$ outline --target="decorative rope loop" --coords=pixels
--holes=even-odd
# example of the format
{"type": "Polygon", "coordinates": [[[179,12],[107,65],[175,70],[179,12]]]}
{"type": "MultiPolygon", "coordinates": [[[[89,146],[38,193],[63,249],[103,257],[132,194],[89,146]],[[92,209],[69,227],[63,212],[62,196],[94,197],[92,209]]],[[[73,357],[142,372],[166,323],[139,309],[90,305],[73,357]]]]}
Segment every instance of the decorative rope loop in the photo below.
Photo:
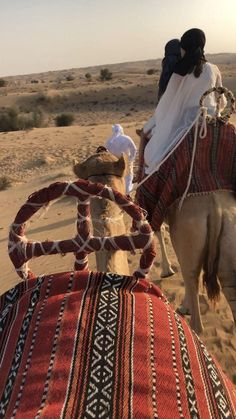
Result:
{"type": "Polygon", "coordinates": [[[137,277],[145,277],[148,273],[152,265],[155,255],[155,247],[153,237],[153,232],[142,210],[125,196],[107,186],[80,179],[74,182],[57,182],[30,195],[26,203],[20,208],[14,221],[10,227],[8,249],[9,255],[18,275],[25,280],[35,276],[28,267],[27,263],[31,258],[40,256],[60,253],[63,254],[71,252],[75,252],[75,269],[80,270],[88,270],[88,262],[87,255],[93,251],[106,250],[128,250],[134,253],[135,249],[143,249],[140,261],[140,267],[133,273],[137,277]],[[42,242],[36,241],[29,241],[25,235],[26,222],[38,211],[47,204],[59,198],[64,195],[69,196],[74,196],[77,200],[77,219],[76,223],[77,233],[74,238],[67,240],[46,241],[42,242]],[[119,207],[133,218],[138,227],[138,232],[127,236],[125,235],[100,238],[101,237],[94,237],[90,235],[90,199],[97,196],[108,199],[117,203],[119,207]]]}
{"type": "Polygon", "coordinates": [[[207,122],[210,123],[215,123],[218,119],[222,122],[227,122],[231,115],[235,110],[235,98],[232,92],[228,89],[222,86],[218,87],[214,87],[208,90],[204,93],[200,99],[199,103],[200,107],[202,107],[204,101],[208,95],[214,92],[217,94],[217,100],[216,111],[214,116],[207,115],[207,122]],[[220,113],[220,106],[221,96],[224,94],[227,100],[227,103],[229,106],[229,108],[227,108],[227,104],[220,113]]]}

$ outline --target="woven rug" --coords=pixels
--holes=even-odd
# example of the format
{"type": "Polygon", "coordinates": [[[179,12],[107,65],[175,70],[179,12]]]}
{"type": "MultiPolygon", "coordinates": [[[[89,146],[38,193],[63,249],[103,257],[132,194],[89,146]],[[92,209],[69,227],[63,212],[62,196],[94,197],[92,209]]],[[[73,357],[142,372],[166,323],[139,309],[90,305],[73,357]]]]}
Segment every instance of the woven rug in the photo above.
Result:
{"type": "Polygon", "coordinates": [[[195,334],[191,332],[185,321],[175,313],[157,287],[146,281],[107,273],[70,272],[31,279],[18,285],[0,297],[0,418],[138,418],[236,418],[236,396],[231,383],[224,375],[195,334]]]}
{"type": "MultiPolygon", "coordinates": [[[[207,134],[205,138],[198,138],[192,176],[190,186],[188,191],[188,195],[207,193],[218,190],[227,190],[234,191],[236,187],[236,130],[235,126],[229,123],[224,124],[218,121],[217,124],[208,124],[207,129],[207,134]]],[[[148,219],[154,231],[159,230],[162,223],[170,206],[181,198],[185,191],[188,181],[193,150],[194,136],[195,127],[193,128],[176,149],[161,167],[137,189],[135,200],[139,206],[147,211],[148,219]]]]}

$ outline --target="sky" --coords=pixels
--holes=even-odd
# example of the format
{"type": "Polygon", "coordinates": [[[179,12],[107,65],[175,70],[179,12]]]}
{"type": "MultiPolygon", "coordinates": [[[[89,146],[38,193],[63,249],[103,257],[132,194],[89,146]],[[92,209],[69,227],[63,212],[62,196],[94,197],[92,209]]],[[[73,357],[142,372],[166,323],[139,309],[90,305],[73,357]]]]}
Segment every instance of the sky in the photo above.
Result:
{"type": "Polygon", "coordinates": [[[0,76],[36,73],[45,71],[65,69],[150,59],[161,58],[167,41],[173,38],[180,38],[185,31],[193,27],[201,28],[205,32],[207,41],[205,49],[205,53],[236,52],[236,0],[168,0],[0,0],[0,49],[1,53],[0,66],[0,76]]]}

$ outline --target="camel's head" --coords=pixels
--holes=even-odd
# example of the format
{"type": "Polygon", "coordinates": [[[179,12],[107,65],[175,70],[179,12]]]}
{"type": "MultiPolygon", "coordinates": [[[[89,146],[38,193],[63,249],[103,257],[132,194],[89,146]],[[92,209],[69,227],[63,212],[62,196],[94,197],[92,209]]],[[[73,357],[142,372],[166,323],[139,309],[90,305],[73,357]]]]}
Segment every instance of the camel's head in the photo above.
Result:
{"type": "Polygon", "coordinates": [[[126,169],[128,166],[128,161],[125,155],[123,155],[119,158],[118,158],[112,154],[103,147],[99,147],[94,155],[90,156],[89,158],[82,162],[74,161],[73,170],[77,177],[84,179],[87,179],[92,176],[107,175],[112,175],[120,177],[124,177],[126,173],[126,169]]]}

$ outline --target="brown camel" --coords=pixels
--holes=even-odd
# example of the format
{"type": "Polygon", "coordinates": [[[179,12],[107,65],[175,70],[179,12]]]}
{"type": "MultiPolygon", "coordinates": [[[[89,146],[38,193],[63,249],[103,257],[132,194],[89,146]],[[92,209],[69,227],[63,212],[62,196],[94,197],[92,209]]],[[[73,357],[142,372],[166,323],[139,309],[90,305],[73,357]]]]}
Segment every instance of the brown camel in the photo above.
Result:
{"type": "MultiPolygon", "coordinates": [[[[100,151],[90,157],[82,162],[74,162],[74,166],[73,170],[77,177],[108,185],[122,193],[125,194],[125,182],[126,158],[122,155],[119,159],[105,149],[100,146],[100,151]]],[[[112,236],[126,234],[126,229],[123,217],[123,213],[119,207],[114,202],[98,198],[93,198],[91,201],[91,213],[94,235],[101,237],[108,236],[112,236]]],[[[127,258],[127,253],[118,249],[117,251],[103,251],[96,253],[97,270],[103,272],[112,272],[125,275],[129,275],[129,268],[127,258]]]]}
{"type": "Polygon", "coordinates": [[[145,180],[145,184],[136,197],[139,204],[147,210],[153,229],[158,231],[165,216],[169,222],[171,240],[180,264],[185,284],[185,296],[179,312],[191,312],[191,326],[199,334],[203,329],[200,313],[198,288],[200,271],[203,270],[203,281],[209,298],[215,302],[220,296],[220,285],[230,306],[236,325],[236,282],[235,278],[236,266],[236,232],[235,228],[236,222],[235,196],[236,174],[235,166],[236,156],[236,128],[227,121],[235,109],[235,99],[231,91],[223,87],[214,87],[203,94],[199,103],[201,108],[206,97],[210,94],[216,94],[217,104],[214,117],[208,115],[206,121],[207,125],[202,125],[203,131],[197,132],[197,125],[183,140],[168,159],[162,164],[157,173],[145,180]],[[219,112],[222,93],[226,96],[229,106],[221,113],[219,112]]]}
{"type": "Polygon", "coordinates": [[[217,282],[218,277],[222,290],[230,306],[233,316],[235,324],[236,322],[236,251],[236,213],[235,198],[232,192],[228,191],[216,191],[209,194],[197,196],[190,196],[186,198],[180,212],[176,204],[168,210],[168,219],[169,223],[171,240],[179,261],[185,283],[185,297],[182,305],[178,310],[184,314],[187,312],[191,312],[191,319],[190,323],[193,329],[198,333],[203,332],[203,327],[200,312],[198,293],[199,281],[199,276],[202,268],[204,271],[203,280],[206,286],[207,292],[210,299],[217,300],[220,293],[220,288],[217,282]]]}
{"type": "MultiPolygon", "coordinates": [[[[98,147],[100,151],[93,155],[83,162],[74,162],[74,172],[78,177],[92,181],[108,185],[122,193],[125,193],[125,171],[127,162],[125,156],[119,159],[102,147],[98,147]]],[[[101,237],[121,234],[125,234],[126,230],[121,210],[112,202],[102,199],[94,198],[91,207],[93,227],[95,234],[101,237]]],[[[125,274],[129,274],[129,271],[126,252],[119,251],[111,252],[103,251],[96,254],[97,269],[100,271],[108,271],[125,274]]],[[[161,252],[161,277],[167,277],[173,275],[174,273],[167,255],[164,237],[165,231],[164,226],[161,231],[157,233],[161,252]]]]}
{"type": "Polygon", "coordinates": [[[236,232],[235,228],[236,220],[235,198],[234,193],[236,181],[235,163],[236,159],[236,128],[232,125],[221,120],[207,126],[207,138],[198,139],[195,152],[194,167],[188,188],[187,195],[180,210],[179,206],[181,197],[186,195],[185,191],[190,171],[192,151],[192,134],[186,137],[172,155],[160,168],[158,172],[147,179],[137,192],[136,198],[139,205],[147,210],[154,231],[158,230],[165,216],[169,223],[171,240],[179,261],[185,285],[186,294],[183,303],[179,311],[183,313],[191,312],[191,326],[199,334],[203,329],[200,313],[198,292],[200,271],[203,270],[203,280],[209,298],[214,301],[219,297],[220,289],[217,277],[231,309],[236,324],[236,283],[235,279],[236,265],[236,232]]]}

